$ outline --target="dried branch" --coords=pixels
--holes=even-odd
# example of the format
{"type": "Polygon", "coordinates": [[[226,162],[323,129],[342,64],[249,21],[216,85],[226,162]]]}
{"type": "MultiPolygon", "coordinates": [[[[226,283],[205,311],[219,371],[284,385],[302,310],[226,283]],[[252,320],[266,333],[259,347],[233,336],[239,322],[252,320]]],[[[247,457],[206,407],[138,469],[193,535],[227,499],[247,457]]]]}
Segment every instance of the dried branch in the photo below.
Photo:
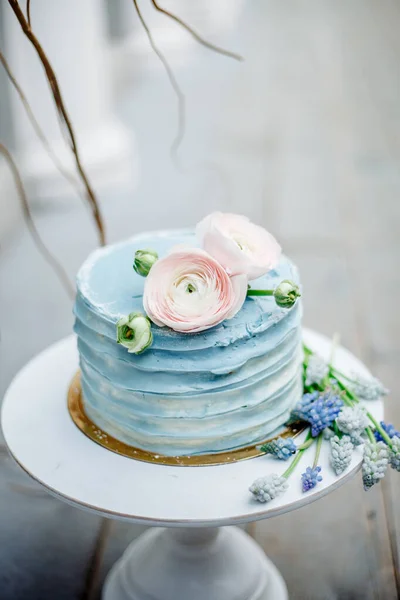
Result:
{"type": "Polygon", "coordinates": [[[151,0],[153,5],[156,10],[173,20],[191,34],[193,38],[202,45],[209,49],[218,53],[234,59],[240,61],[244,60],[242,56],[236,53],[226,50],[211,43],[205,40],[194,30],[180,18],[167,10],[159,6],[157,0],[151,0]]]}
{"type": "Polygon", "coordinates": [[[73,299],[75,295],[74,289],[64,269],[57,259],[52,255],[43,242],[38,232],[34,223],[21,177],[12,156],[6,147],[0,142],[0,152],[5,158],[9,166],[12,173],[20,200],[24,219],[38,250],[54,271],[58,277],[69,297],[73,299]]]}
{"type": "Polygon", "coordinates": [[[31,25],[31,21],[30,4],[30,0],[27,0],[26,8],[27,16],[27,20],[30,27],[31,25]]]}
{"type": "Polygon", "coordinates": [[[98,231],[101,246],[105,244],[105,237],[103,221],[97,201],[82,165],[80,158],[73,128],[65,106],[56,75],[41,45],[32,30],[21,9],[17,0],[8,0],[9,3],[17,18],[24,33],[34,47],[42,64],[52,92],[61,124],[64,126],[64,130],[68,137],[69,143],[75,159],[77,169],[86,189],[87,199],[93,215],[98,231]]]}
{"type": "Polygon", "coordinates": [[[74,188],[78,195],[81,195],[81,190],[78,182],[72,174],[65,169],[55,153],[39,124],[23,91],[12,72],[8,63],[1,51],[0,52],[0,60],[8,77],[19,96],[28,117],[35,132],[52,161],[62,176],[66,178],[74,188]]]}
{"type": "Polygon", "coordinates": [[[145,21],[139,8],[137,0],[132,0],[139,18],[146,33],[151,46],[153,50],[163,65],[178,100],[178,129],[176,137],[171,147],[171,154],[176,157],[178,149],[183,139],[185,128],[185,115],[186,111],[185,104],[185,97],[181,90],[173,72],[166,58],[158,48],[155,43],[149,28],[145,21]]]}

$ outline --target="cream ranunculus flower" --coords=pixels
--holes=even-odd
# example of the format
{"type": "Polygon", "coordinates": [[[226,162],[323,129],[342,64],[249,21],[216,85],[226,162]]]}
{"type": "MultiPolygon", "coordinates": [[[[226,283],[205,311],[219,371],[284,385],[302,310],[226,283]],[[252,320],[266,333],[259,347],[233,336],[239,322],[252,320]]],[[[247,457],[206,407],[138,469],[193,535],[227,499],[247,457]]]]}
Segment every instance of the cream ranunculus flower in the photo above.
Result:
{"type": "Polygon", "coordinates": [[[278,264],[281,253],[281,247],[272,235],[262,227],[254,224],[245,216],[227,213],[216,212],[209,215],[199,222],[196,228],[196,234],[202,247],[217,260],[218,260],[227,271],[229,275],[245,274],[249,280],[255,279],[266,273],[278,264]]]}
{"type": "Polygon", "coordinates": [[[226,319],[232,318],[242,306],[247,294],[247,278],[242,275],[230,278],[223,267],[211,256],[203,250],[195,248],[187,248],[175,250],[155,263],[147,276],[144,289],[143,302],[146,313],[153,322],[160,327],[167,326],[178,332],[191,333],[202,331],[214,326],[226,319]]]}

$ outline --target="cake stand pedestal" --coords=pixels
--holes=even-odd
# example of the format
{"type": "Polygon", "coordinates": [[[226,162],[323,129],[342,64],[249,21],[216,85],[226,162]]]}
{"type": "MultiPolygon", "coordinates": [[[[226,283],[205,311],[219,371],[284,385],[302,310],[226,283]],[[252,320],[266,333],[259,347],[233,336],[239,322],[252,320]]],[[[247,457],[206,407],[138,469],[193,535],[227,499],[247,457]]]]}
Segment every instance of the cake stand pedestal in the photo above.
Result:
{"type": "MultiPolygon", "coordinates": [[[[26,365],[13,381],[6,394],[2,410],[3,433],[11,455],[24,470],[51,493],[68,503],[106,517],[155,526],[131,544],[109,574],[103,592],[103,600],[288,600],[287,590],[282,577],[257,544],[243,531],[236,527],[225,527],[267,518],[296,509],[329,493],[355,474],[361,466],[362,449],[356,449],[350,466],[342,476],[336,477],[329,466],[328,445],[323,445],[320,460],[324,479],[317,487],[306,494],[301,493],[299,477],[295,474],[286,493],[267,504],[260,504],[251,498],[248,487],[258,477],[275,472],[280,473],[286,468],[283,463],[263,456],[230,464],[207,466],[169,466],[137,461],[114,453],[88,439],[74,424],[67,409],[67,391],[78,364],[75,338],[71,336],[50,347],[26,365]]],[[[349,352],[340,347],[335,352],[335,365],[346,373],[353,371],[368,376],[366,368],[349,352]]],[[[304,331],[306,344],[328,358],[331,342],[315,332],[304,331]]],[[[369,409],[378,420],[383,419],[383,404],[377,401],[369,403],[369,409]]],[[[306,452],[298,468],[298,475],[311,463],[306,452]]]]}
{"type": "Polygon", "coordinates": [[[288,600],[286,586],[280,573],[250,536],[236,526],[216,528],[151,528],[131,544],[109,574],[103,592],[104,600],[272,600],[288,600]]]}

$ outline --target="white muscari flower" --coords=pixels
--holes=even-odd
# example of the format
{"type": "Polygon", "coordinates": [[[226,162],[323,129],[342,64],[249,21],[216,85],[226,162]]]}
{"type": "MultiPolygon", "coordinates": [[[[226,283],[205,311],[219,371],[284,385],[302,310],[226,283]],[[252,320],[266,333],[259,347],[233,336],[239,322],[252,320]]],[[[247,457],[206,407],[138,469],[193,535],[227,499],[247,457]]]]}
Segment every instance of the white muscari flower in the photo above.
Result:
{"type": "Polygon", "coordinates": [[[249,490],[257,501],[264,503],[269,502],[286,491],[288,487],[287,479],[276,474],[272,474],[258,479],[254,481],[249,490]]]}
{"type": "Polygon", "coordinates": [[[330,440],[331,448],[331,452],[330,459],[331,465],[336,474],[339,475],[346,470],[350,463],[351,462],[352,454],[354,447],[350,437],[351,436],[345,435],[341,438],[337,436],[333,436],[330,440]]]}
{"type": "Polygon", "coordinates": [[[327,427],[323,430],[322,435],[323,433],[323,439],[326,441],[332,440],[330,439],[335,436],[335,434],[333,430],[328,427],[327,427]]]}
{"type": "Polygon", "coordinates": [[[379,482],[384,477],[389,461],[389,453],[388,448],[384,442],[378,442],[376,443],[367,441],[364,446],[364,455],[362,467],[362,474],[364,489],[367,491],[375,484],[379,482]]]}
{"type": "Polygon", "coordinates": [[[151,345],[153,340],[151,328],[151,322],[146,316],[139,312],[135,312],[119,319],[116,325],[117,331],[117,342],[128,349],[129,353],[139,354],[147,349],[151,345]]]}
{"type": "Polygon", "coordinates": [[[389,393],[389,391],[378,379],[373,377],[367,378],[360,377],[357,373],[353,373],[352,376],[353,381],[349,385],[352,392],[359,398],[363,400],[377,400],[389,393]]]}
{"type": "Polygon", "coordinates": [[[306,376],[305,385],[310,386],[314,384],[321,384],[327,375],[328,375],[329,369],[328,365],[322,357],[317,354],[312,353],[309,358],[306,370],[306,376]]]}
{"type": "Polygon", "coordinates": [[[350,407],[345,406],[336,419],[336,423],[340,431],[349,435],[354,444],[359,444],[363,442],[362,436],[365,432],[365,428],[370,424],[367,416],[363,407],[360,406],[350,407]]]}
{"type": "Polygon", "coordinates": [[[392,468],[400,472],[400,437],[396,436],[395,435],[392,439],[392,447],[389,452],[389,461],[392,468]]]}

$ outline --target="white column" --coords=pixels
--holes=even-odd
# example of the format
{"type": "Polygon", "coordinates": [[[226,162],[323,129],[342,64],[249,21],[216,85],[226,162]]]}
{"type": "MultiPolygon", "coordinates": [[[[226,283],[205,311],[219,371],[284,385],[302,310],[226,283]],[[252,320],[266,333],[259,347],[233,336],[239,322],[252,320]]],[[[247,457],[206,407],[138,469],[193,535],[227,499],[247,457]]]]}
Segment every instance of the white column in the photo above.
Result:
{"type": "MultiPolygon", "coordinates": [[[[102,0],[35,0],[31,5],[32,28],[42,45],[55,71],[76,135],[83,163],[95,187],[114,181],[115,177],[126,176],[126,166],[132,167],[137,161],[133,160],[132,136],[112,113],[107,56],[107,45],[102,0]]],[[[56,152],[66,166],[73,167],[74,162],[61,134],[54,104],[43,68],[33,47],[24,35],[14,14],[8,4],[3,7],[5,46],[5,52],[12,69],[27,97],[37,119],[56,152]]],[[[55,168],[33,130],[17,95],[13,89],[12,94],[12,118],[14,126],[19,164],[32,193],[41,197],[70,193],[70,188],[55,168]]],[[[25,9],[25,2],[20,2],[21,7],[25,9]]]]}

